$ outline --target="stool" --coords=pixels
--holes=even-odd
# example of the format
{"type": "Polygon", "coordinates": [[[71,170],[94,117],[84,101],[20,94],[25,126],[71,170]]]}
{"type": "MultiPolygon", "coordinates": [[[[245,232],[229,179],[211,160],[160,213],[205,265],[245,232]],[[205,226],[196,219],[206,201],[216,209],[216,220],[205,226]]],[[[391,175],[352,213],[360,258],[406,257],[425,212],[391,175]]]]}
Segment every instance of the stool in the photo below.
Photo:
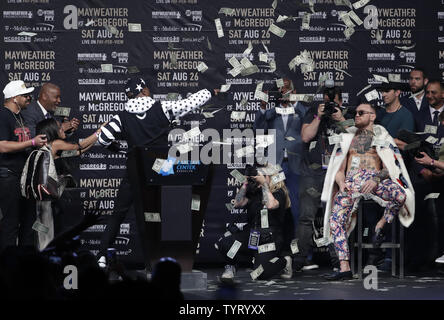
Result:
{"type": "MultiPolygon", "coordinates": [[[[367,200],[361,199],[358,208],[357,224],[354,232],[353,241],[350,246],[351,260],[351,267],[353,274],[357,273],[359,279],[362,279],[363,270],[362,269],[362,257],[363,249],[376,248],[372,243],[363,243],[363,220],[364,208],[365,204],[376,203],[372,200],[367,200]],[[358,269],[355,271],[355,250],[357,250],[358,260],[358,269]]],[[[400,279],[404,278],[404,227],[399,223],[399,219],[396,216],[391,224],[392,230],[391,242],[383,242],[379,248],[385,248],[392,249],[392,276],[396,276],[396,250],[399,249],[399,273],[398,275],[400,279]],[[397,225],[399,225],[399,239],[396,243],[397,235],[397,225]]]]}

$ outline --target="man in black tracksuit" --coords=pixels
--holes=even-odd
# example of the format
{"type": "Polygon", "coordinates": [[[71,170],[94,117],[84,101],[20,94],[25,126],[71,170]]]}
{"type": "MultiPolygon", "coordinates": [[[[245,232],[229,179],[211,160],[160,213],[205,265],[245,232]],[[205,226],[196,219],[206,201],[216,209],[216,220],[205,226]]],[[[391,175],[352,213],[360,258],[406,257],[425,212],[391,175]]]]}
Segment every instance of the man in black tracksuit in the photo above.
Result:
{"type": "MultiPolygon", "coordinates": [[[[168,142],[168,132],[164,129],[169,127],[171,122],[200,107],[210,100],[213,95],[217,94],[217,90],[211,90],[203,89],[191,95],[186,99],[175,101],[156,101],[150,97],[150,91],[144,80],[140,78],[134,78],[127,81],[125,91],[129,99],[125,106],[125,111],[120,114],[115,116],[102,128],[98,141],[104,146],[108,146],[117,138],[127,141],[129,151],[135,146],[145,143],[161,135],[159,138],[154,141],[153,145],[162,145],[167,146],[168,142]]],[[[126,173],[120,185],[116,202],[113,214],[109,219],[101,240],[101,245],[99,253],[99,266],[106,267],[106,253],[107,249],[113,242],[119,230],[119,228],[133,202],[133,198],[130,183],[128,177],[128,173],[126,173]]]]}

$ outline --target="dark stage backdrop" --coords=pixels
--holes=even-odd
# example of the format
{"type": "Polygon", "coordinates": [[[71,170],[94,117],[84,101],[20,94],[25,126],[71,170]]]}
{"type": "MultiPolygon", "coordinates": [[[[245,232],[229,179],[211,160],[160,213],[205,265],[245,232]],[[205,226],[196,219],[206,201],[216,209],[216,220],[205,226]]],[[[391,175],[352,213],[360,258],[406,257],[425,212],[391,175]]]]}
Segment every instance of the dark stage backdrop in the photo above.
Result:
{"type": "MultiPolygon", "coordinates": [[[[202,88],[214,88],[228,82],[231,86],[226,101],[210,102],[205,112],[221,110],[208,119],[199,113],[190,115],[182,122],[183,128],[189,129],[191,120],[199,120],[201,131],[207,128],[225,129],[250,128],[260,104],[253,96],[258,81],[264,81],[264,91],[272,89],[276,79],[286,76],[293,80],[298,93],[314,95],[313,105],[323,98],[318,92],[319,79],[327,77],[343,89],[345,105],[354,106],[358,98],[374,88],[366,86],[377,84],[373,75],[399,74],[403,82],[407,82],[409,72],[414,65],[423,65],[433,77],[444,79],[444,0],[370,0],[355,1],[350,21],[338,18],[351,10],[346,1],[320,0],[149,0],[2,0],[1,36],[3,41],[1,88],[9,81],[20,79],[37,88],[46,82],[58,83],[62,92],[62,106],[71,108],[70,116],[81,120],[80,128],[74,138],[79,139],[90,134],[116,113],[123,110],[126,99],[122,91],[123,84],[130,74],[143,76],[148,82],[155,99],[175,99],[176,93],[183,97],[202,88]],[[227,74],[232,68],[228,61],[234,55],[239,61],[246,56],[260,71],[247,76],[227,74]],[[305,50],[314,63],[312,70],[297,66],[290,71],[289,62],[305,50]],[[247,111],[243,120],[231,120],[231,111],[247,111]],[[286,32],[282,37],[268,31],[273,23],[286,32]],[[214,19],[220,19],[224,37],[218,37],[214,19]],[[204,73],[198,72],[197,67],[201,61],[209,67],[204,73]],[[346,26],[354,26],[354,33],[347,39],[344,33],[352,30],[346,26]],[[252,51],[243,55],[250,42],[252,51]],[[174,64],[172,54],[178,54],[174,64]]],[[[69,224],[79,220],[85,209],[99,209],[105,220],[112,212],[119,183],[125,171],[125,158],[96,146],[78,159],[70,159],[79,187],[68,192],[65,222],[69,224]]],[[[227,209],[226,204],[232,202],[239,185],[229,174],[232,168],[219,164],[215,169],[215,176],[196,261],[200,263],[222,262],[212,245],[224,231],[225,224],[245,213],[227,209]]],[[[121,227],[116,243],[119,255],[128,263],[142,262],[134,216],[132,211],[121,227]]],[[[82,234],[82,246],[96,253],[106,223],[102,222],[82,234]]]]}

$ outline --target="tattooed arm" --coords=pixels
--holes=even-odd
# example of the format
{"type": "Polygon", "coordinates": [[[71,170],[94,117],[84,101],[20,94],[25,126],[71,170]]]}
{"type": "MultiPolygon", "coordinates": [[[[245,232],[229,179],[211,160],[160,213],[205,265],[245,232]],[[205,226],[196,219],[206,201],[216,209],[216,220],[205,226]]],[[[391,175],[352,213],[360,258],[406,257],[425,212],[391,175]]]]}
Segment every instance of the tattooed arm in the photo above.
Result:
{"type": "Polygon", "coordinates": [[[248,198],[245,197],[246,194],[247,182],[245,182],[240,189],[235,198],[235,202],[234,204],[235,208],[240,208],[245,206],[248,202],[248,198]]]}
{"type": "Polygon", "coordinates": [[[275,209],[279,207],[279,201],[274,198],[274,197],[270,191],[269,188],[268,184],[265,182],[262,186],[263,198],[263,202],[267,209],[271,209],[269,210],[275,209]]]}

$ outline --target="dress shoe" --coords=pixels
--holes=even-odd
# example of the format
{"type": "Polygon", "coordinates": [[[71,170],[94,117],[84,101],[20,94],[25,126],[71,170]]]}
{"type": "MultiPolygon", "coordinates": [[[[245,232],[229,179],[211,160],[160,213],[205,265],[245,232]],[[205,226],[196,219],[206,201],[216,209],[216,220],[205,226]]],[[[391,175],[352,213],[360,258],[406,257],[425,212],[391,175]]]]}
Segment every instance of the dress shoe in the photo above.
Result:
{"type": "Polygon", "coordinates": [[[348,280],[352,280],[353,278],[353,276],[351,271],[346,271],[344,272],[335,272],[331,274],[325,276],[324,278],[329,281],[348,280]]]}

